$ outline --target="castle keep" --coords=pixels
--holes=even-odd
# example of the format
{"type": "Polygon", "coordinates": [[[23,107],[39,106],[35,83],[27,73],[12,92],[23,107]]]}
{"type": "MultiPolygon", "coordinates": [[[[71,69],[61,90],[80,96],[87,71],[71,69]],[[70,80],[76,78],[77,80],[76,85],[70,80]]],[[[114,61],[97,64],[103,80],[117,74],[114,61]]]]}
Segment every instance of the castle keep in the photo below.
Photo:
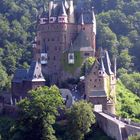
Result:
{"type": "Polygon", "coordinates": [[[50,83],[50,84],[54,84],[61,85],[62,82],[68,79],[77,78],[80,76],[80,68],[85,59],[90,56],[94,56],[96,47],[95,43],[96,33],[96,22],[94,12],[92,7],[85,3],[80,3],[75,7],[72,0],[67,1],[57,0],[51,0],[48,5],[49,9],[48,11],[44,10],[42,14],[38,17],[37,34],[33,45],[34,49],[34,59],[41,62],[44,75],[50,83]]]}

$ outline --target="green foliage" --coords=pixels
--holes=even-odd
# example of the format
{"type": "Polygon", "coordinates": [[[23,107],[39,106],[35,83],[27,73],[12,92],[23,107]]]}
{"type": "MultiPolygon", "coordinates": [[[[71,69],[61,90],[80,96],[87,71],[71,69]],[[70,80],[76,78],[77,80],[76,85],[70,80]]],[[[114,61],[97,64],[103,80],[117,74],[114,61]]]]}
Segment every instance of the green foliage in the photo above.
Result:
{"type": "Polygon", "coordinates": [[[16,122],[12,119],[5,117],[0,117],[0,140],[9,140],[11,137],[10,132],[15,123],[16,122]]]}
{"type": "Polygon", "coordinates": [[[92,104],[88,103],[84,101],[80,101],[76,103],[68,110],[68,118],[67,116],[68,122],[68,128],[67,132],[68,134],[68,138],[66,139],[73,140],[81,140],[83,139],[85,134],[87,134],[90,130],[91,125],[94,123],[95,123],[95,117],[93,113],[93,108],[92,104]]]}
{"type": "Polygon", "coordinates": [[[8,89],[8,84],[9,80],[8,82],[8,76],[6,72],[5,71],[5,70],[1,64],[0,65],[0,91],[1,91],[5,88],[7,87],[8,89]]]}
{"type": "Polygon", "coordinates": [[[117,84],[117,102],[116,107],[117,113],[118,115],[123,117],[124,118],[129,118],[133,120],[133,121],[140,122],[140,107],[139,109],[140,103],[140,98],[133,93],[124,86],[121,81],[118,81],[117,84]]]}
{"type": "Polygon", "coordinates": [[[88,57],[85,61],[83,65],[82,66],[81,71],[81,75],[85,75],[86,71],[89,71],[90,70],[92,66],[95,61],[95,58],[93,57],[88,57]]]}
{"type": "Polygon", "coordinates": [[[18,105],[21,110],[22,110],[19,120],[18,120],[14,130],[13,131],[13,135],[12,140],[25,139],[29,139],[36,140],[34,139],[41,140],[56,140],[56,138],[54,134],[55,132],[52,125],[55,123],[56,117],[56,116],[60,115],[58,113],[58,108],[60,108],[61,107],[63,103],[62,98],[60,94],[59,89],[55,86],[53,86],[49,88],[47,87],[41,87],[35,90],[30,91],[29,94],[29,98],[26,98],[21,101],[18,105]]]}
{"type": "Polygon", "coordinates": [[[135,135],[137,136],[131,136],[127,139],[130,140],[140,140],[140,134],[135,135]]]}
{"type": "Polygon", "coordinates": [[[66,53],[63,54],[61,62],[63,67],[64,67],[64,70],[72,74],[74,74],[75,70],[80,67],[83,62],[83,59],[80,52],[74,52],[75,62],[74,64],[68,64],[68,54],[66,53]]]}
{"type": "Polygon", "coordinates": [[[127,73],[121,74],[120,78],[126,87],[130,90],[136,94],[140,97],[140,73],[132,72],[134,73],[128,74],[127,73]]]}

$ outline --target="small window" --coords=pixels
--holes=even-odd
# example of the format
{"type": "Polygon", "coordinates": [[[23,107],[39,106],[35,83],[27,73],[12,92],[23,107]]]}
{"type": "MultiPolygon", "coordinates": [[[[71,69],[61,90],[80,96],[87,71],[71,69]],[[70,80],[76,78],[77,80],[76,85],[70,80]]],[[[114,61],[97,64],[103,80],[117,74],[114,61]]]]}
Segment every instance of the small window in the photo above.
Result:
{"type": "Polygon", "coordinates": [[[94,85],[94,88],[96,88],[96,85],[94,85]]]}
{"type": "Polygon", "coordinates": [[[93,80],[96,82],[97,82],[97,79],[93,80]]]}
{"type": "Polygon", "coordinates": [[[92,81],[92,79],[89,80],[92,81]]]}
{"type": "Polygon", "coordinates": [[[89,56],[89,53],[86,53],[83,55],[88,56],[89,56]]]}
{"type": "Polygon", "coordinates": [[[56,59],[54,55],[54,60],[56,60],[56,59]]]}
{"type": "Polygon", "coordinates": [[[74,57],[74,53],[69,53],[68,56],[68,63],[70,64],[74,64],[75,58],[74,57]]]}

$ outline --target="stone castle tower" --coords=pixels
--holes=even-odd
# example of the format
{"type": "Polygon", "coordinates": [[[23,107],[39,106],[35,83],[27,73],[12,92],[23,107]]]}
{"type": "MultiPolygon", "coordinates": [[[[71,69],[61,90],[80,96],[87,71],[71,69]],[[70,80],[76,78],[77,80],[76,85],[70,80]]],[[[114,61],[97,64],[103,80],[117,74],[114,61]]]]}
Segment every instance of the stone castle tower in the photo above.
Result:
{"type": "Polygon", "coordinates": [[[43,13],[39,16],[38,20],[37,29],[37,34],[35,38],[35,42],[33,43],[34,53],[34,59],[41,62],[43,71],[43,74],[47,77],[47,81],[49,81],[50,85],[54,84],[59,85],[64,81],[68,79],[78,78],[80,75],[80,68],[82,64],[86,58],[95,55],[95,51],[96,45],[95,46],[96,38],[96,21],[94,13],[93,8],[85,3],[81,2],[75,7],[72,0],[66,1],[68,0],[51,0],[48,5],[49,8],[47,12],[44,8],[43,13]]]}
{"type": "Polygon", "coordinates": [[[108,52],[105,50],[104,52],[101,48],[99,56],[96,59],[90,71],[86,74],[85,79],[85,89],[86,99],[94,104],[95,108],[98,110],[100,109],[97,107],[101,106],[103,111],[104,110],[105,110],[111,113],[115,114],[115,105],[116,97],[115,99],[116,94],[115,90],[116,84],[116,65],[114,61],[114,68],[112,71],[112,67],[108,52]]]}

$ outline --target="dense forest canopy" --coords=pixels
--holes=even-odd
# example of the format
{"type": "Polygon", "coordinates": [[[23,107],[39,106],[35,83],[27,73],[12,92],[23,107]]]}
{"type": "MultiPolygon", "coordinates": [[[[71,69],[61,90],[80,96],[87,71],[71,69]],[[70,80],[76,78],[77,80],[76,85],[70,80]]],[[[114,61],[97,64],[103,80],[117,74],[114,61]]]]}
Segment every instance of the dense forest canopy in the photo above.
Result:
{"type": "MultiPolygon", "coordinates": [[[[139,56],[140,48],[140,1],[138,0],[88,0],[84,0],[80,2],[82,2],[91,3],[94,7],[96,15],[97,23],[97,48],[101,47],[109,50],[110,55],[111,54],[112,58],[117,57],[118,71],[118,75],[121,79],[125,77],[126,78],[132,77],[131,78],[135,85],[139,86],[140,76],[135,81],[135,74],[139,75],[140,67],[139,63],[140,59],[140,54],[139,56]]],[[[47,4],[49,0],[1,0],[0,3],[1,6],[0,11],[0,61],[1,59],[0,66],[0,72],[1,70],[0,76],[2,80],[0,81],[1,85],[0,90],[7,89],[10,85],[10,79],[15,71],[16,68],[22,67],[27,68],[30,63],[32,59],[32,42],[34,38],[36,31],[36,22],[38,14],[42,13],[44,3],[47,9],[48,5],[47,4]]],[[[134,84],[131,88],[127,82],[126,86],[135,93],[139,95],[140,94],[140,90],[138,87],[136,93],[134,89],[134,84]]],[[[78,3],[81,0],[75,0],[74,3],[78,3]]]]}

